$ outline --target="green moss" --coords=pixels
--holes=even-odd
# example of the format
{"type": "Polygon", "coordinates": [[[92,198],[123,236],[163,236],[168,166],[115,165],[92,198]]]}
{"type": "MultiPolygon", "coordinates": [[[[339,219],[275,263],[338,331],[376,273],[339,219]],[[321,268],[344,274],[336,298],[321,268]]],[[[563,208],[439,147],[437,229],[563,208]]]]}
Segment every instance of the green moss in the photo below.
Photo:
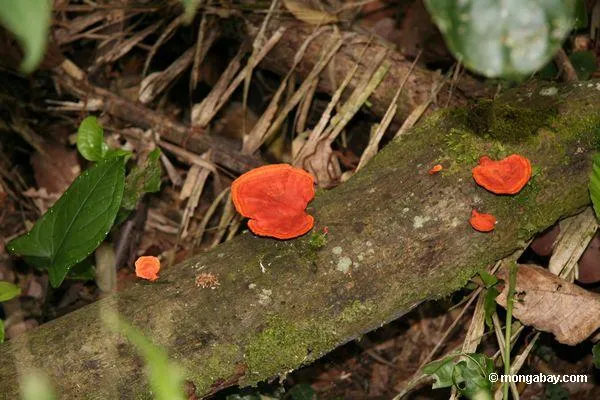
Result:
{"type": "Polygon", "coordinates": [[[522,104],[499,101],[483,100],[470,109],[467,121],[469,128],[479,135],[488,136],[492,139],[505,143],[519,143],[527,140],[532,136],[534,136],[541,127],[549,125],[553,117],[557,115],[558,109],[556,103],[549,101],[545,103],[535,104],[522,104]]]}
{"type": "Polygon", "coordinates": [[[313,250],[317,250],[323,247],[327,244],[327,233],[323,232],[312,232],[312,233],[309,240],[309,245],[313,250]]]}
{"type": "Polygon", "coordinates": [[[198,393],[207,393],[213,383],[220,379],[226,379],[235,375],[236,369],[235,360],[240,357],[241,352],[238,346],[231,344],[220,344],[212,347],[211,355],[207,360],[200,365],[195,365],[194,368],[188,368],[189,371],[200,371],[199,376],[192,378],[197,388],[198,393]]]}
{"type": "Polygon", "coordinates": [[[349,306],[344,309],[337,318],[339,322],[344,323],[350,324],[358,320],[364,319],[366,314],[372,314],[375,309],[375,304],[370,301],[363,302],[356,300],[349,306]]]}
{"type": "Polygon", "coordinates": [[[295,369],[306,362],[315,359],[323,353],[330,350],[335,344],[335,336],[332,330],[328,329],[326,324],[314,322],[304,326],[298,326],[292,323],[285,321],[280,318],[271,318],[268,327],[258,334],[250,339],[245,352],[248,369],[243,384],[252,384],[264,379],[275,375],[283,371],[295,369]]]}

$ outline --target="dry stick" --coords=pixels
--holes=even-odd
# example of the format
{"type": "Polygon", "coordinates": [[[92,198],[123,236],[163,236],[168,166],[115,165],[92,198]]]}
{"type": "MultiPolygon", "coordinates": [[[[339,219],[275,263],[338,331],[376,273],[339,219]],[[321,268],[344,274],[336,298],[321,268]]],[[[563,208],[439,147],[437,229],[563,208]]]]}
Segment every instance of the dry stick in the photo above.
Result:
{"type": "Polygon", "coordinates": [[[118,96],[107,90],[90,84],[85,78],[85,74],[68,60],[53,70],[55,77],[60,84],[72,94],[83,99],[91,98],[100,100],[104,111],[112,115],[142,128],[159,132],[165,140],[191,150],[195,153],[202,153],[210,149],[214,150],[213,157],[215,162],[236,172],[244,172],[263,163],[256,157],[237,152],[233,142],[224,138],[204,135],[193,135],[191,128],[173,120],[151,109],[118,96]]]}
{"type": "Polygon", "coordinates": [[[195,249],[199,246],[201,242],[207,227],[208,223],[212,217],[217,208],[223,199],[229,192],[230,188],[228,186],[217,196],[208,209],[205,214],[195,234],[195,238],[192,246],[191,251],[193,253],[195,249]]]}
{"type": "MultiPolygon", "coordinates": [[[[244,79],[247,70],[253,70],[258,64],[279,41],[285,32],[285,28],[281,27],[274,33],[253,60],[249,60],[245,67],[233,80],[222,94],[216,99],[210,99],[216,103],[212,110],[203,115],[203,117],[198,124],[202,127],[206,126],[209,123],[228,100],[233,93],[244,79]]],[[[202,104],[210,98],[208,97],[203,100],[202,104]]]]}
{"type": "Polygon", "coordinates": [[[183,20],[183,15],[180,15],[172,21],[169,24],[164,30],[158,39],[154,44],[149,52],[147,56],[142,74],[142,76],[146,76],[148,69],[153,58],[160,46],[172,37],[178,27],[182,24],[183,20]]]}
{"type": "Polygon", "coordinates": [[[283,108],[277,116],[275,120],[271,125],[264,137],[267,138],[271,136],[282,124],[291,110],[299,103],[310,87],[313,80],[316,79],[321,72],[343,44],[341,38],[332,36],[327,44],[323,47],[318,61],[315,65],[299,88],[283,108]]]}
{"type": "MultiPolygon", "coordinates": [[[[160,94],[191,65],[194,60],[194,48],[190,48],[185,52],[167,68],[163,72],[151,74],[142,81],[139,97],[140,102],[146,104],[151,102],[160,94]]],[[[198,56],[201,63],[212,44],[219,38],[221,33],[219,29],[212,29],[209,33],[205,40],[205,46],[203,46],[202,51],[198,56]]]]}
{"type": "Polygon", "coordinates": [[[564,50],[565,49],[560,48],[556,54],[554,58],[554,62],[555,62],[565,81],[570,83],[578,81],[578,77],[576,71],[570,61],[564,50]]]}
{"type": "Polygon", "coordinates": [[[377,154],[379,144],[384,134],[387,130],[393,119],[396,115],[397,109],[397,102],[404,86],[413,70],[413,69],[421,55],[422,51],[420,51],[411,66],[411,67],[404,77],[400,86],[395,93],[393,98],[385,114],[373,135],[371,137],[368,145],[361,156],[360,160],[355,172],[359,171],[375,154],[377,154]]]}
{"type": "Polygon", "coordinates": [[[206,35],[207,35],[208,23],[210,17],[205,14],[202,14],[201,22],[198,29],[198,38],[196,42],[193,64],[191,75],[189,90],[191,94],[195,88],[196,90],[200,75],[200,67],[207,53],[214,41],[205,41],[206,35]]]}
{"type": "MultiPolygon", "coordinates": [[[[383,79],[389,68],[389,63],[385,59],[387,54],[387,50],[381,50],[375,57],[369,68],[363,76],[360,82],[355,88],[352,93],[336,115],[330,120],[326,129],[321,132],[316,129],[312,132],[298,156],[298,162],[305,166],[307,160],[310,165],[309,158],[316,153],[318,145],[330,145],[333,141],[352,118],[383,79]]],[[[317,128],[322,129],[318,123],[317,128]]]]}
{"type": "Polygon", "coordinates": [[[99,67],[104,64],[113,62],[124,56],[126,54],[148,36],[154,32],[162,25],[162,21],[159,21],[138,32],[127,40],[123,41],[95,60],[92,69],[96,70],[99,67]]]}
{"type": "Polygon", "coordinates": [[[247,65],[253,65],[253,67],[245,69],[244,79],[242,108],[244,117],[242,125],[243,129],[243,135],[247,135],[247,103],[253,68],[259,63],[255,63],[255,59],[262,49],[264,48],[265,34],[266,29],[275,9],[276,5],[278,4],[278,0],[272,0],[271,5],[261,26],[259,31],[252,44],[253,50],[247,63],[247,65]]]}
{"type": "Polygon", "coordinates": [[[402,136],[404,134],[417,122],[433,101],[446,82],[446,78],[443,77],[436,85],[433,89],[428,99],[413,110],[406,119],[395,135],[395,138],[402,136]]]}
{"type": "Polygon", "coordinates": [[[317,124],[312,130],[308,139],[293,157],[293,163],[296,167],[303,162],[303,157],[306,151],[307,146],[310,141],[316,144],[317,140],[325,129],[328,123],[331,118],[331,114],[334,108],[338,103],[344,91],[358,70],[359,65],[359,61],[365,53],[371,42],[372,36],[371,36],[365,45],[360,55],[357,59],[351,70],[346,75],[341,85],[337,88],[317,124]]]}
{"type": "Polygon", "coordinates": [[[295,56],[293,65],[281,82],[277,90],[273,96],[267,108],[263,113],[251,132],[244,136],[243,143],[243,151],[249,153],[254,153],[263,144],[267,137],[267,132],[279,108],[279,103],[282,96],[297,65],[301,60],[309,44],[327,28],[319,28],[303,42],[295,56]]]}

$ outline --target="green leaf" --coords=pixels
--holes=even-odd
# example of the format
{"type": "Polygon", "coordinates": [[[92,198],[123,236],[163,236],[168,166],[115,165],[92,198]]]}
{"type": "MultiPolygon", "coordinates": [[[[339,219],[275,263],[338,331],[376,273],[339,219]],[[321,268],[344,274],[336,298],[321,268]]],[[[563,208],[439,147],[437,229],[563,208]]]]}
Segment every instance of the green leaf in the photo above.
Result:
{"type": "Polygon", "coordinates": [[[114,313],[104,315],[104,320],[113,331],[122,333],[134,345],[145,360],[148,367],[148,379],[155,399],[160,400],[186,400],[183,392],[184,376],[183,370],[180,366],[169,361],[168,356],[165,350],[155,345],[143,335],[141,331],[130,325],[114,313]]]}
{"type": "Polygon", "coordinates": [[[490,288],[498,283],[498,279],[493,275],[484,270],[483,270],[479,272],[479,274],[486,288],[490,288]]]}
{"type": "Polygon", "coordinates": [[[11,283],[3,281],[0,281],[0,302],[2,302],[10,300],[15,297],[19,296],[21,293],[21,288],[11,283]]]}
{"type": "Polygon", "coordinates": [[[51,18],[51,0],[0,0],[0,23],[13,33],[20,43],[24,50],[25,55],[21,65],[22,72],[27,73],[33,72],[37,67],[43,58],[45,52],[51,18]]]}
{"type": "Polygon", "coordinates": [[[592,348],[593,359],[594,365],[596,368],[600,369],[600,342],[597,342],[592,348]]]}
{"type": "Polygon", "coordinates": [[[108,150],[108,147],[104,141],[104,132],[102,127],[95,116],[87,116],[81,123],[78,129],[77,136],[77,149],[84,158],[90,161],[98,161],[104,158],[108,150]]]}
{"type": "Polygon", "coordinates": [[[488,378],[489,374],[494,371],[493,366],[493,361],[482,354],[476,353],[467,354],[464,359],[457,363],[453,372],[453,378],[457,387],[461,394],[470,399],[492,398],[491,394],[492,384],[488,378]]]}
{"type": "Polygon", "coordinates": [[[589,187],[590,195],[597,218],[600,218],[600,153],[594,155],[593,164],[590,182],[589,187]]]}
{"type": "Polygon", "coordinates": [[[456,58],[469,68],[488,77],[497,77],[518,78],[529,74],[541,68],[559,49],[574,23],[575,0],[466,0],[462,1],[450,0],[425,0],[426,6],[441,31],[450,50],[456,58]]]}
{"type": "Polygon", "coordinates": [[[495,298],[499,295],[499,291],[494,287],[490,287],[490,288],[486,290],[484,301],[484,308],[485,322],[488,328],[491,329],[493,328],[493,324],[492,317],[496,311],[496,303],[495,298]]]}
{"type": "Polygon", "coordinates": [[[453,381],[454,359],[458,356],[454,355],[456,356],[451,356],[438,360],[433,361],[427,364],[422,368],[422,372],[427,375],[432,375],[435,381],[432,387],[433,389],[450,387],[453,385],[453,381]]]}
{"type": "Polygon", "coordinates": [[[113,224],[122,199],[124,184],[124,163],[122,158],[112,158],[99,162],[76,179],[51,209],[46,212],[36,223],[30,232],[15,239],[6,245],[10,252],[22,256],[30,263],[49,270],[49,278],[53,287],[58,287],[64,279],[71,267],[84,259],[95,250],[104,239],[113,224]]]}
{"type": "Polygon", "coordinates": [[[66,277],[67,279],[76,280],[89,281],[94,280],[96,276],[95,273],[95,269],[94,265],[90,259],[86,257],[86,259],[70,268],[68,272],[66,277]]]}
{"type": "Polygon", "coordinates": [[[160,150],[157,148],[150,152],[143,168],[135,166],[125,180],[125,188],[121,207],[127,210],[134,210],[138,201],[145,193],[160,191],[160,179],[161,175],[160,158],[160,150]]]}
{"type": "Polygon", "coordinates": [[[289,391],[289,394],[292,400],[313,400],[315,397],[315,393],[313,389],[310,385],[305,383],[303,383],[294,385],[289,391]]]}
{"type": "Polygon", "coordinates": [[[0,344],[4,342],[5,336],[5,332],[4,321],[0,319],[0,344]]]}

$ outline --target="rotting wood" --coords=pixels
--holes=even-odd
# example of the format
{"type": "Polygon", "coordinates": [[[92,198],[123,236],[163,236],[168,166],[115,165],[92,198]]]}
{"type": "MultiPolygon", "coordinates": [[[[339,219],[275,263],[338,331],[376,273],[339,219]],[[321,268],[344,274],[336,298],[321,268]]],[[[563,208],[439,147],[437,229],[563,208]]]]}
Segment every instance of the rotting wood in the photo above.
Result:
{"type": "MultiPolygon", "coordinates": [[[[410,74],[398,102],[397,121],[401,122],[417,107],[427,101],[441,77],[439,72],[431,71],[419,65],[412,67],[412,60],[407,58],[401,53],[390,48],[380,39],[356,31],[331,27],[310,43],[305,55],[294,71],[300,79],[305,79],[317,62],[323,45],[334,35],[341,35],[344,45],[332,59],[337,83],[341,82],[359,59],[359,70],[348,87],[352,91],[361,80],[374,56],[384,50],[389,50],[386,60],[391,63],[391,67],[385,79],[369,99],[372,111],[379,116],[383,116],[394,96],[396,91],[408,74],[410,74]],[[368,48],[361,58],[361,54],[368,43],[368,48]]],[[[294,57],[305,41],[316,30],[314,26],[291,20],[272,25],[270,29],[284,26],[286,30],[284,36],[266,57],[259,66],[282,75],[287,73],[294,62],[294,57]]],[[[465,75],[456,81],[454,89],[441,90],[430,110],[438,109],[437,103],[443,107],[448,105],[457,106],[466,104],[469,99],[489,97],[495,93],[493,88],[465,75]]],[[[255,35],[262,20],[260,16],[250,16],[246,21],[246,33],[241,30],[237,31],[240,40],[247,38],[247,34],[255,35]]],[[[323,78],[319,80],[318,90],[333,95],[337,85],[332,83],[330,79],[323,78]]]]}
{"type": "Polygon", "coordinates": [[[310,235],[289,242],[258,238],[248,233],[175,266],[165,268],[158,283],[142,283],[46,324],[0,346],[0,381],[4,398],[17,398],[19,376],[35,366],[49,375],[61,398],[141,398],[148,390],[140,358],[124,338],[108,333],[100,321],[103,312],[116,310],[144,332],[187,370],[187,378],[195,384],[199,394],[205,395],[234,384],[247,385],[293,370],[324,355],[332,349],[400,316],[424,300],[438,298],[459,289],[476,272],[522,247],[534,235],[589,204],[588,182],[592,155],[600,138],[600,82],[555,87],[524,88],[506,93],[493,103],[483,103],[477,108],[441,111],[426,118],[407,134],[391,143],[349,181],[330,191],[320,191],[308,210],[316,219],[315,233],[328,227],[328,242],[320,248],[310,235]],[[527,156],[539,172],[517,196],[496,196],[475,185],[470,172],[480,154],[499,155],[514,152],[527,156]],[[499,221],[494,233],[484,234],[473,231],[467,221],[473,207],[495,214],[499,221]],[[195,286],[195,278],[200,272],[213,274],[221,284],[213,290],[195,286]],[[426,172],[433,164],[442,163],[445,171],[432,176],[426,172]]]}

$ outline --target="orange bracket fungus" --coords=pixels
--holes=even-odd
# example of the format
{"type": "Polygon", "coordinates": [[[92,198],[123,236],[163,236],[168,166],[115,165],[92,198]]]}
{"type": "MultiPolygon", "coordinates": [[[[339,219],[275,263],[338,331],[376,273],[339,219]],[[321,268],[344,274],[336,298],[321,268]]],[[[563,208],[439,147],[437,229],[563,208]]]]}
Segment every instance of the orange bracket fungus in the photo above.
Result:
{"type": "Polygon", "coordinates": [[[469,221],[472,227],[476,230],[482,232],[489,232],[495,229],[496,219],[493,215],[478,212],[474,209],[472,212],[471,217],[469,221]]]}
{"type": "Polygon", "coordinates": [[[428,172],[431,175],[433,175],[439,172],[443,169],[443,166],[441,164],[437,164],[431,168],[428,172]]]}
{"type": "Polygon", "coordinates": [[[513,154],[501,160],[496,161],[492,160],[487,156],[482,156],[479,161],[479,165],[472,169],[473,177],[477,184],[496,194],[516,194],[525,186],[531,177],[532,170],[530,162],[527,158],[516,154],[513,154]]]}
{"type": "Polygon", "coordinates": [[[160,269],[160,261],[157,257],[151,256],[142,256],[137,259],[135,263],[135,272],[137,277],[152,281],[158,280],[158,273],[160,269]]]}
{"type": "Polygon", "coordinates": [[[248,226],[253,233],[262,236],[267,236],[282,239],[291,239],[305,234],[313,227],[314,221],[313,217],[305,212],[307,206],[314,196],[314,179],[312,175],[301,169],[295,168],[287,164],[273,164],[254,169],[242,175],[233,182],[231,188],[232,199],[236,209],[241,215],[250,219],[248,226]]]}
{"type": "Polygon", "coordinates": [[[489,232],[493,231],[496,224],[496,218],[491,214],[478,213],[476,209],[471,212],[471,218],[469,222],[473,228],[477,231],[482,232],[489,232]]]}

